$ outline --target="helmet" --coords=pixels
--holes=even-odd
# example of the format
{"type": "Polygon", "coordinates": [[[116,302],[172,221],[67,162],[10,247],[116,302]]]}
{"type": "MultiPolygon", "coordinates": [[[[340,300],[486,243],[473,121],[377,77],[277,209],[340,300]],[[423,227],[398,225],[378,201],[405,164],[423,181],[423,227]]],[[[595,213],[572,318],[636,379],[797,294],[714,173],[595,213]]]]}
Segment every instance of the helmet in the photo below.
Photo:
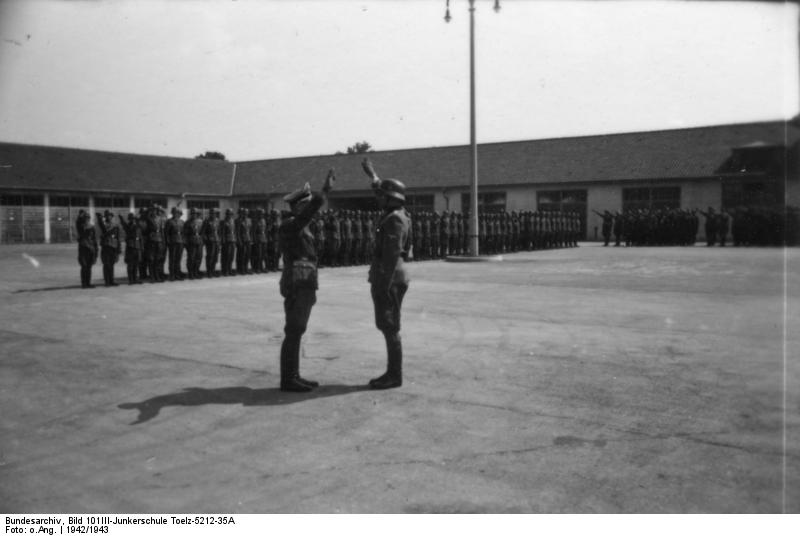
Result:
{"type": "Polygon", "coordinates": [[[405,185],[397,179],[382,179],[380,185],[380,189],[384,195],[398,199],[405,202],[405,185]]]}

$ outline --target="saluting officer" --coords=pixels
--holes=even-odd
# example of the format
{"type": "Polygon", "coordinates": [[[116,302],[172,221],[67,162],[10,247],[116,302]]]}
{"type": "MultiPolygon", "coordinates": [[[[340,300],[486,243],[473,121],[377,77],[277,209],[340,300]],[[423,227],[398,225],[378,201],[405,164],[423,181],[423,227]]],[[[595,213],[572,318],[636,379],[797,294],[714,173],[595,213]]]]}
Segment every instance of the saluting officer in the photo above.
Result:
{"type": "Polygon", "coordinates": [[[371,294],[374,306],[376,326],[384,335],[387,349],[387,370],[382,376],[370,380],[369,385],[372,389],[386,389],[400,387],[402,383],[402,344],[400,335],[402,301],[407,291],[410,279],[404,267],[404,261],[411,246],[410,235],[411,225],[410,216],[404,207],[405,201],[405,187],[402,182],[394,179],[379,179],[369,159],[364,159],[362,167],[372,181],[372,187],[383,213],[376,232],[375,256],[370,268],[368,279],[371,285],[371,294]]]}
{"type": "Polygon", "coordinates": [[[285,336],[281,348],[280,361],[280,390],[294,392],[307,392],[318,386],[317,382],[301,378],[299,370],[299,360],[301,339],[306,330],[312,307],[316,302],[316,292],[318,288],[317,268],[318,254],[314,246],[314,238],[308,228],[309,223],[324,203],[335,179],[333,168],[328,173],[321,194],[312,192],[308,183],[301,189],[287,195],[284,199],[291,207],[291,215],[281,221],[279,229],[280,250],[283,258],[283,269],[280,280],[280,292],[284,299],[285,321],[285,336]]]}

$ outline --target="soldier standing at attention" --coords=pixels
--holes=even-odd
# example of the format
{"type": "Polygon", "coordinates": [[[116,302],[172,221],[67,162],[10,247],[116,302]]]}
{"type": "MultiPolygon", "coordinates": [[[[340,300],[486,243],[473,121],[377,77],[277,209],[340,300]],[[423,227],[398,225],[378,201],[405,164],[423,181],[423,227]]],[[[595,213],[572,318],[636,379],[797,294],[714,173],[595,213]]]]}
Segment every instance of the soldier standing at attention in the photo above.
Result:
{"type": "Polygon", "coordinates": [[[221,265],[221,272],[223,276],[228,276],[235,275],[232,270],[233,261],[235,253],[236,243],[236,229],[235,222],[233,218],[233,210],[229,208],[226,211],[226,216],[224,220],[220,222],[221,265]]]}
{"type": "Polygon", "coordinates": [[[81,284],[82,288],[96,288],[91,283],[91,276],[92,266],[96,263],[98,246],[96,230],[88,213],[80,209],[76,222],[76,228],[78,240],[78,258],[81,269],[81,284]]]}
{"type": "Polygon", "coordinates": [[[206,250],[206,277],[217,277],[217,273],[215,269],[218,261],[220,249],[219,224],[219,217],[220,209],[214,208],[209,212],[209,216],[204,220],[201,232],[206,250]]]}
{"type": "Polygon", "coordinates": [[[251,264],[255,273],[263,273],[265,270],[265,257],[267,242],[267,223],[265,217],[265,211],[259,207],[256,211],[256,216],[253,225],[253,234],[252,257],[251,264]]]}
{"type": "Polygon", "coordinates": [[[158,205],[154,205],[148,212],[147,227],[147,247],[146,252],[149,265],[149,271],[152,283],[157,283],[164,282],[163,262],[165,247],[164,221],[161,214],[158,205]]]}
{"type": "Polygon", "coordinates": [[[267,271],[277,271],[279,264],[278,233],[279,224],[280,222],[277,210],[270,210],[270,217],[268,223],[268,239],[267,248],[268,252],[267,271]]]}
{"type": "Polygon", "coordinates": [[[248,216],[248,209],[244,208],[239,208],[239,217],[236,221],[236,244],[237,248],[236,253],[236,272],[238,275],[251,274],[250,266],[252,243],[252,224],[248,216]]]}
{"type": "Polygon", "coordinates": [[[707,245],[707,247],[711,247],[716,243],[717,227],[717,217],[713,208],[709,206],[707,212],[699,211],[705,218],[705,230],[707,245]]]}
{"type": "Polygon", "coordinates": [[[141,276],[139,273],[139,269],[143,255],[143,247],[142,230],[137,221],[133,213],[128,213],[126,221],[122,214],[119,215],[120,223],[125,232],[125,239],[126,243],[124,260],[126,264],[129,285],[136,284],[142,284],[141,276]]]}
{"type": "Polygon", "coordinates": [[[172,217],[165,224],[166,243],[168,250],[168,260],[169,280],[171,281],[184,279],[181,269],[181,262],[184,246],[183,232],[182,211],[176,207],[171,208],[172,217]]]}
{"type": "Polygon", "coordinates": [[[118,262],[120,251],[120,227],[113,221],[113,214],[107,209],[101,217],[101,213],[96,214],[101,233],[100,246],[101,244],[101,259],[103,266],[103,271],[105,286],[119,286],[114,280],[114,265],[118,262]]]}
{"type": "Polygon", "coordinates": [[[202,257],[203,241],[202,232],[203,222],[200,217],[199,209],[193,208],[190,211],[190,217],[184,225],[183,231],[185,244],[187,252],[187,269],[189,279],[201,279],[200,270],[202,262],[202,257]]]}
{"type": "Polygon", "coordinates": [[[325,228],[325,240],[327,264],[330,266],[339,266],[340,232],[340,225],[335,213],[329,210],[324,224],[325,228]]]}
{"type": "Polygon", "coordinates": [[[146,252],[148,251],[148,238],[147,234],[148,224],[148,212],[146,208],[140,206],[138,217],[136,222],[141,231],[142,243],[142,253],[139,266],[138,277],[141,282],[148,277],[149,265],[146,252]]]}
{"type": "Polygon", "coordinates": [[[384,334],[387,350],[387,371],[382,376],[370,380],[369,385],[372,389],[386,389],[400,387],[402,383],[402,344],[400,335],[402,302],[408,288],[409,278],[405,270],[403,262],[409,251],[411,223],[408,212],[404,209],[405,197],[405,187],[400,181],[393,179],[379,179],[370,161],[366,158],[362,163],[363,169],[372,180],[372,187],[383,213],[377,228],[375,254],[369,273],[369,279],[375,313],[376,327],[384,334]]]}
{"type": "Polygon", "coordinates": [[[282,344],[280,357],[281,391],[307,392],[318,386],[317,382],[301,378],[299,371],[299,360],[301,339],[306,330],[312,307],[316,302],[316,292],[318,288],[317,268],[318,254],[314,246],[314,238],[308,228],[309,224],[326,200],[327,194],[332,188],[335,176],[332,168],[328,173],[321,194],[312,192],[308,183],[301,189],[287,195],[284,199],[291,207],[291,214],[282,221],[279,228],[280,251],[283,257],[283,269],[280,280],[280,292],[284,299],[285,321],[285,336],[282,344]]]}

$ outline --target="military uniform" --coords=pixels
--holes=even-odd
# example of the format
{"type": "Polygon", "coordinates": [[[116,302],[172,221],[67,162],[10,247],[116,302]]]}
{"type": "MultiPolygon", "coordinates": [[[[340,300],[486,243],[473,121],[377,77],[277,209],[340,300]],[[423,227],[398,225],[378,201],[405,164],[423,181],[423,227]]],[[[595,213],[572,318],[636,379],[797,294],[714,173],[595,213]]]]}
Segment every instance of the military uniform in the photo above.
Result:
{"type": "Polygon", "coordinates": [[[405,202],[405,186],[400,181],[393,179],[379,179],[367,158],[362,163],[364,170],[372,180],[372,186],[383,212],[376,228],[376,241],[373,260],[370,267],[368,279],[374,308],[376,326],[384,335],[387,351],[387,368],[385,374],[369,381],[369,386],[374,389],[387,389],[402,386],[402,343],[400,335],[402,302],[407,291],[410,279],[403,264],[411,247],[411,234],[412,224],[410,216],[403,206],[405,202]]]}
{"type": "Polygon", "coordinates": [[[220,245],[219,226],[220,222],[218,217],[219,213],[219,209],[215,208],[210,211],[208,218],[204,220],[201,232],[206,250],[206,273],[207,277],[217,277],[216,266],[219,258],[220,250],[220,245]]]}
{"type": "MultiPolygon", "coordinates": [[[[314,238],[308,227],[317,212],[325,201],[324,195],[312,193],[307,182],[304,188],[288,195],[284,199],[292,208],[292,214],[282,221],[279,228],[280,249],[283,260],[283,269],[280,280],[280,292],[284,300],[285,322],[284,330],[285,336],[281,348],[280,360],[281,390],[299,392],[308,391],[317,386],[316,382],[304,379],[299,374],[299,359],[301,339],[306,330],[312,308],[316,301],[316,292],[318,288],[317,270],[318,256],[314,242],[314,238]]],[[[323,190],[324,194],[329,190],[333,175],[331,170],[323,190]]]]}
{"type": "Polygon", "coordinates": [[[164,281],[164,272],[163,268],[166,249],[164,227],[164,220],[157,206],[154,206],[148,213],[146,238],[147,236],[147,244],[146,253],[149,266],[149,272],[151,281],[155,283],[164,281]]]}
{"type": "Polygon", "coordinates": [[[249,267],[250,266],[252,242],[252,224],[248,216],[248,210],[242,207],[239,211],[239,217],[236,221],[236,273],[240,275],[252,273],[249,267]]]}
{"type": "Polygon", "coordinates": [[[172,216],[165,224],[164,229],[168,254],[168,259],[169,281],[185,279],[181,270],[181,263],[184,247],[183,222],[181,219],[182,211],[175,207],[172,207],[172,216]]]}
{"type": "Polygon", "coordinates": [[[98,246],[96,230],[91,221],[89,214],[81,210],[76,221],[76,227],[78,242],[78,260],[81,268],[80,275],[82,288],[95,288],[91,283],[91,274],[92,266],[96,263],[98,254],[98,246]]]}
{"type": "Polygon", "coordinates": [[[251,265],[255,273],[263,273],[266,269],[266,249],[268,241],[267,234],[267,224],[263,209],[257,209],[256,216],[252,229],[252,236],[253,240],[251,265]]]}
{"type": "Polygon", "coordinates": [[[143,240],[142,229],[133,213],[127,215],[127,223],[122,214],[119,215],[120,222],[125,232],[125,251],[124,258],[127,268],[128,284],[142,284],[142,275],[139,270],[143,256],[143,240]]]}
{"type": "Polygon", "coordinates": [[[232,266],[236,248],[236,226],[233,217],[233,211],[230,209],[226,209],[226,215],[225,219],[221,221],[219,227],[221,251],[221,273],[224,277],[233,275],[232,266]]]}
{"type": "Polygon", "coordinates": [[[101,232],[100,244],[101,246],[101,259],[103,266],[104,281],[106,286],[115,286],[119,285],[114,281],[114,266],[118,262],[120,253],[120,226],[114,222],[113,215],[110,211],[106,211],[103,215],[97,214],[98,222],[101,232]]]}
{"type": "Polygon", "coordinates": [[[193,208],[190,212],[190,218],[183,226],[184,241],[187,253],[187,270],[189,279],[197,279],[201,278],[200,269],[202,262],[203,240],[202,230],[203,226],[203,222],[197,209],[193,208]]]}

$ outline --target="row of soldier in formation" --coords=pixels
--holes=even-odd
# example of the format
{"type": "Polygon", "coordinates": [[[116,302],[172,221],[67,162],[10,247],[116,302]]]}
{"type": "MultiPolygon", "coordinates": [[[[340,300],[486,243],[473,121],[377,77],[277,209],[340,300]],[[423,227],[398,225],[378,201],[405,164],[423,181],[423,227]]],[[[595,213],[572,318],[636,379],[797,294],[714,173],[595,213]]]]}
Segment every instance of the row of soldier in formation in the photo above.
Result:
{"type": "Polygon", "coordinates": [[[615,246],[652,246],[695,245],[700,225],[700,215],[704,216],[704,229],[707,246],[725,246],[727,242],[737,246],[764,246],[797,245],[798,211],[791,207],[786,209],[769,207],[750,208],[746,207],[716,211],[712,206],[705,211],[697,209],[631,209],[623,212],[593,211],[602,218],[602,234],[605,246],[609,245],[613,235],[615,246]]]}
{"type": "MultiPolygon", "coordinates": [[[[197,208],[191,209],[185,222],[180,207],[172,207],[169,219],[163,207],[155,205],[138,213],[118,214],[119,224],[111,211],[96,214],[97,228],[91,223],[90,213],[80,210],[76,224],[82,287],[91,289],[91,269],[100,257],[106,286],[116,286],[114,268],[122,253],[122,243],[129,284],[140,284],[145,279],[155,282],[200,278],[204,252],[206,278],[278,271],[280,257],[278,231],[281,219],[287,216],[276,211],[239,209],[237,218],[232,209],[226,209],[224,219],[219,208],[212,209],[205,219],[197,208]],[[181,269],[185,251],[186,274],[181,269]]],[[[574,212],[542,212],[522,211],[479,214],[479,246],[482,253],[494,254],[517,251],[577,246],[580,230],[580,216],[574,212]]],[[[372,260],[379,211],[345,210],[320,211],[307,227],[319,253],[319,266],[346,266],[370,264],[372,260]]],[[[447,211],[440,213],[420,211],[413,214],[411,235],[413,243],[411,260],[426,260],[465,254],[469,251],[468,218],[460,213],[447,211]]]]}

